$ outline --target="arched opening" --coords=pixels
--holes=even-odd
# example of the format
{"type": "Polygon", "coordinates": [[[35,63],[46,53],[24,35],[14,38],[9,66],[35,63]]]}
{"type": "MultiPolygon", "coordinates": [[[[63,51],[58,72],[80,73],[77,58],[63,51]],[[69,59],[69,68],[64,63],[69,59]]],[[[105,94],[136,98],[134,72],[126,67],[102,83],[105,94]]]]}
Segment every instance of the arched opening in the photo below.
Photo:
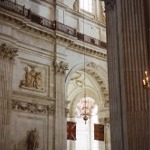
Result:
{"type": "Polygon", "coordinates": [[[67,121],[71,121],[75,123],[76,125],[76,140],[70,141],[72,140],[67,140],[67,150],[82,150],[80,149],[89,150],[98,150],[100,149],[105,150],[109,150],[108,146],[107,146],[110,142],[110,137],[109,139],[106,132],[111,129],[109,128],[106,129],[105,118],[109,118],[109,107],[104,104],[106,104],[106,100],[104,94],[106,92],[104,87],[105,85],[103,81],[97,76],[99,76],[93,68],[88,67],[84,70],[81,68],[77,71],[73,73],[70,79],[67,90],[67,101],[69,112],[68,116],[67,117],[67,121]],[[104,140],[96,140],[95,137],[94,129],[95,124],[99,124],[104,125],[104,140]],[[85,124],[84,116],[85,114],[85,110],[88,115],[88,119],[85,124]],[[85,77],[85,87],[83,87],[84,85],[84,75],[85,77]],[[85,90],[86,92],[86,97],[84,94],[85,90]],[[86,105],[85,107],[85,103],[86,101],[86,105]]]}

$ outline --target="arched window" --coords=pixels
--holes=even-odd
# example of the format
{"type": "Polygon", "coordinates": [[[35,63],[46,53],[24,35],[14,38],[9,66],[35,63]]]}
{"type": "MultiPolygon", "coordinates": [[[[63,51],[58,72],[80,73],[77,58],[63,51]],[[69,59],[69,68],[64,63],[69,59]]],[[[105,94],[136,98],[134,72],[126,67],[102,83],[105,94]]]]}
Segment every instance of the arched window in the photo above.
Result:
{"type": "Polygon", "coordinates": [[[84,10],[90,13],[94,12],[93,11],[93,0],[80,0],[80,9],[84,10]]]}

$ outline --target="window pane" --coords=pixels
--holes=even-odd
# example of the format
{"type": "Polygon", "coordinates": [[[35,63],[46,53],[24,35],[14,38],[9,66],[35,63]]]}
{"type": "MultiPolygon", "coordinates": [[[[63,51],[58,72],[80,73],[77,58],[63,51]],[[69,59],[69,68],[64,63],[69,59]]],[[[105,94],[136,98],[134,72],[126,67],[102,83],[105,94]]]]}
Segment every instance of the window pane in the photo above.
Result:
{"type": "Polygon", "coordinates": [[[92,0],[80,0],[80,8],[84,10],[92,13],[92,8],[93,8],[92,4],[92,0]]]}

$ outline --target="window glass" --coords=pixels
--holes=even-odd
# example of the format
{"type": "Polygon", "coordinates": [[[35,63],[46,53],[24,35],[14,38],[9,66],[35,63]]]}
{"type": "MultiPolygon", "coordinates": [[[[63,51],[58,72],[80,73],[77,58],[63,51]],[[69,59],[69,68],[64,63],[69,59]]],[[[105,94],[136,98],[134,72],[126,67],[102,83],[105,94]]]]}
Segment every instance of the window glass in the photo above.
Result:
{"type": "Polygon", "coordinates": [[[93,0],[80,0],[80,8],[88,12],[92,13],[93,11],[93,0]]]}

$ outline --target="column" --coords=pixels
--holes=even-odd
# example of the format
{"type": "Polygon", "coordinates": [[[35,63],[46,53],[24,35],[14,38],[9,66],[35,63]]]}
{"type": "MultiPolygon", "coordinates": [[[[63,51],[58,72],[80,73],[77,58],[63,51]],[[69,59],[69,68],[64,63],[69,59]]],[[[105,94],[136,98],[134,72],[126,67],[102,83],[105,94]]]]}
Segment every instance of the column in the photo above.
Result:
{"type": "Polygon", "coordinates": [[[57,150],[66,150],[67,148],[67,135],[66,137],[67,131],[67,123],[65,113],[65,73],[68,68],[68,64],[62,61],[61,60],[58,64],[55,60],[54,64],[55,70],[55,80],[56,94],[55,111],[55,138],[54,149],[57,150]]]}
{"type": "Polygon", "coordinates": [[[110,114],[111,136],[111,140],[112,150],[149,150],[149,127],[150,129],[149,120],[149,112],[150,114],[149,105],[149,100],[147,96],[147,91],[143,89],[142,82],[144,71],[147,67],[148,62],[146,40],[143,1],[139,0],[104,0],[106,7],[106,21],[107,31],[108,53],[108,64],[109,84],[110,106],[110,114]]]}
{"type": "Polygon", "coordinates": [[[0,47],[0,149],[4,150],[8,150],[10,149],[9,144],[10,146],[10,119],[11,105],[12,89],[12,85],[13,67],[14,59],[16,55],[17,51],[17,49],[12,47],[12,46],[4,44],[1,44],[0,47]]]}
{"type": "Polygon", "coordinates": [[[107,41],[107,53],[108,61],[109,87],[109,92],[110,110],[110,114],[111,122],[110,120],[111,130],[111,144],[112,150],[124,150],[123,147],[123,142],[122,123],[122,115],[121,104],[120,97],[121,99],[120,90],[120,85],[119,80],[120,76],[119,71],[119,64],[118,57],[119,59],[118,47],[117,42],[118,44],[117,26],[116,8],[116,2],[115,4],[114,0],[106,0],[104,1],[105,3],[106,19],[106,23],[107,41]]]}

